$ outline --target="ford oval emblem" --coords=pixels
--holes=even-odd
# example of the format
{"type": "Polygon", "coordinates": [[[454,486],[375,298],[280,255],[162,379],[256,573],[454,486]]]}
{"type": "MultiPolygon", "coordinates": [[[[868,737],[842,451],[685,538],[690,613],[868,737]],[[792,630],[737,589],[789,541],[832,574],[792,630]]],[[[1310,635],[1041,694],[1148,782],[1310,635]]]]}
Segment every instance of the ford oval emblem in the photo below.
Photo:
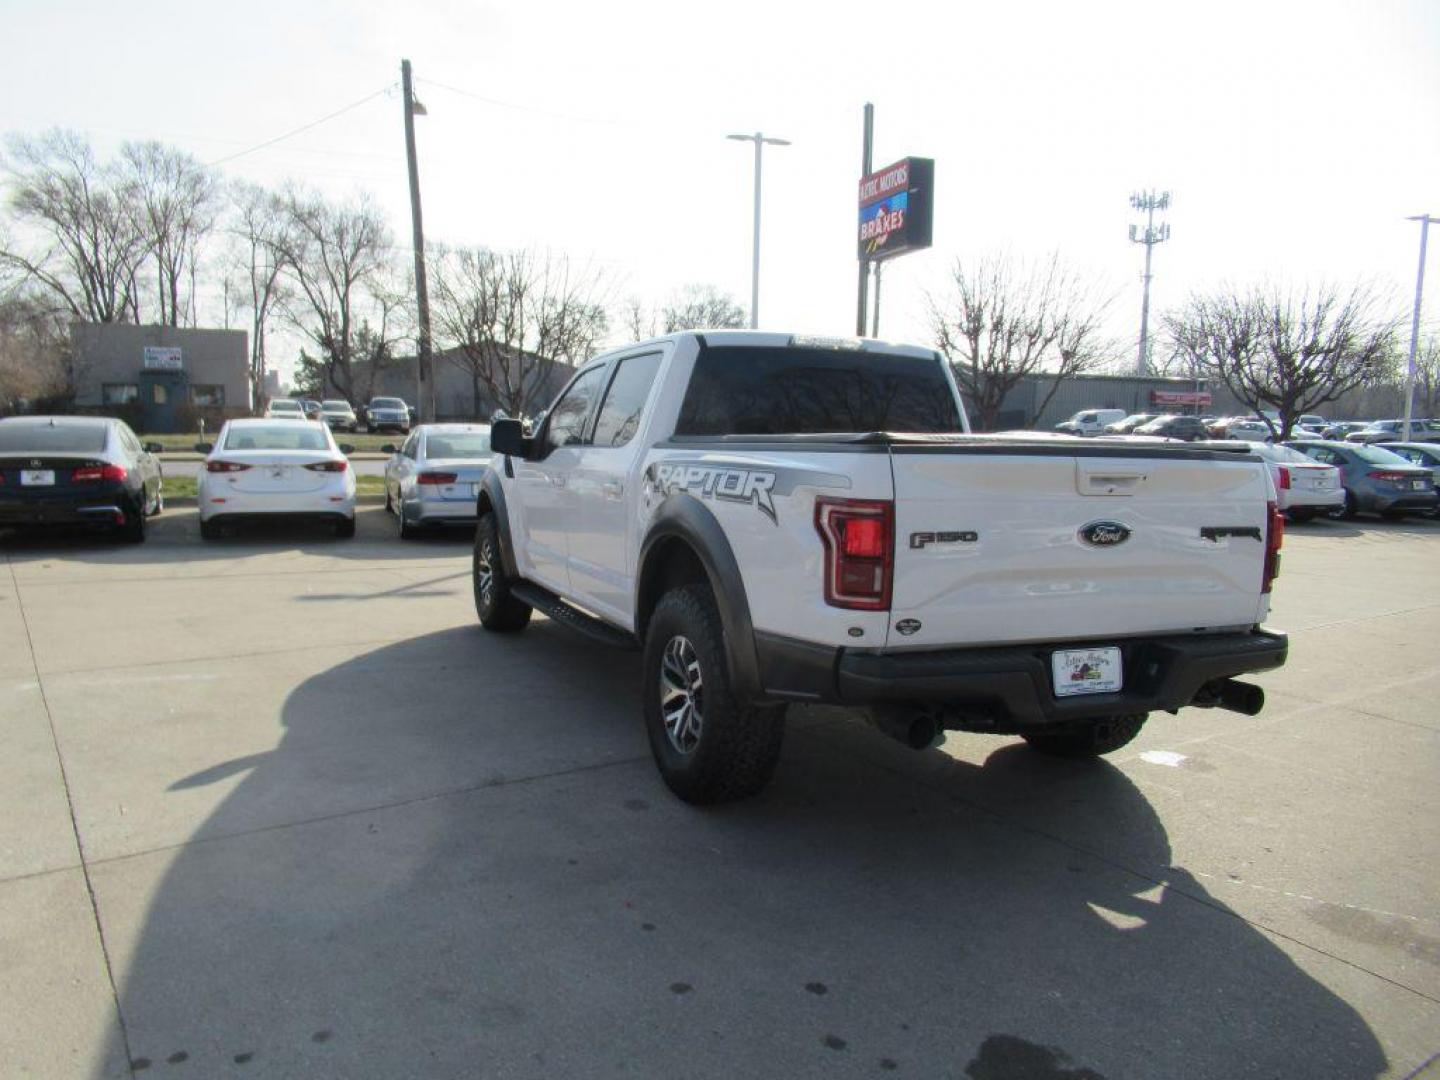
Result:
{"type": "Polygon", "coordinates": [[[1111,547],[1125,542],[1131,535],[1130,528],[1118,522],[1112,521],[1096,521],[1087,524],[1079,530],[1079,538],[1088,545],[1099,547],[1111,547]]]}
{"type": "Polygon", "coordinates": [[[920,630],[922,625],[919,620],[911,619],[903,619],[896,623],[895,629],[901,634],[908,636],[913,634],[920,630]]]}

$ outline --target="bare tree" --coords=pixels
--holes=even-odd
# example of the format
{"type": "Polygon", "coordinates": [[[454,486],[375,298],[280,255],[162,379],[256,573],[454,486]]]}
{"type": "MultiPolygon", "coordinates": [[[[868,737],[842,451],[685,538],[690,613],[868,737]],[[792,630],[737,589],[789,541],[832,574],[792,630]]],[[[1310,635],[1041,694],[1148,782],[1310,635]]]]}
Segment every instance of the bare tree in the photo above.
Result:
{"type": "Polygon", "coordinates": [[[960,387],[975,409],[976,426],[983,431],[993,429],[1004,399],[1025,377],[1046,372],[1054,379],[1035,415],[1042,414],[1064,379],[1097,369],[1106,348],[1100,332],[1111,299],[1054,255],[1034,265],[997,252],[968,263],[957,260],[952,273],[952,290],[946,296],[929,296],[931,326],[937,345],[952,365],[960,387]]]}
{"type": "Polygon", "coordinates": [[[485,395],[512,417],[530,413],[539,398],[549,392],[556,361],[577,362],[591,353],[609,325],[603,302],[603,279],[598,272],[573,266],[568,257],[530,252],[497,253],[479,247],[437,251],[432,270],[432,310],[439,338],[450,347],[449,359],[469,375],[472,386],[473,413],[479,415],[485,395]]]}
{"type": "Polygon", "coordinates": [[[232,207],[229,222],[240,303],[249,313],[249,375],[255,407],[262,410],[266,403],[267,341],[269,325],[279,309],[294,299],[294,290],[286,274],[289,254],[297,245],[284,200],[276,194],[254,184],[240,183],[230,189],[232,207]]]}
{"type": "Polygon", "coordinates": [[[286,225],[276,253],[295,291],[295,301],[286,308],[292,322],[318,349],[317,362],[326,381],[353,406],[364,403],[380,371],[396,364],[396,347],[409,328],[410,293],[392,258],[392,238],[378,209],[365,196],[346,204],[331,203],[320,197],[291,190],[281,200],[286,225]]]}
{"type": "Polygon", "coordinates": [[[72,132],[54,130],[34,138],[16,135],[8,137],[5,170],[8,174],[9,204],[19,227],[33,242],[33,247],[22,245],[18,239],[0,251],[0,262],[18,270],[53,296],[77,320],[101,323],[139,321],[139,291],[136,279],[149,247],[132,210],[136,196],[132,186],[116,167],[98,162],[87,140],[72,132]]]}
{"type": "Polygon", "coordinates": [[[638,342],[654,337],[659,333],[656,312],[646,307],[644,301],[636,296],[630,296],[623,303],[620,314],[621,324],[626,332],[628,340],[638,342]]]}
{"type": "Polygon", "coordinates": [[[153,141],[125,144],[122,148],[119,168],[125,173],[125,188],[132,193],[131,209],[137,221],[137,230],[143,235],[157,280],[158,323],[174,326],[195,322],[195,284],[199,245],[215,225],[220,207],[218,179],[190,154],[153,141]],[[182,298],[182,287],[189,277],[191,290],[182,298]]]}
{"type": "Polygon", "coordinates": [[[23,403],[36,403],[68,397],[70,383],[68,366],[69,352],[68,337],[64,323],[65,312],[43,298],[27,291],[12,291],[0,298],[0,414],[16,411],[23,403]]]}
{"type": "Polygon", "coordinates": [[[1431,334],[1419,342],[1415,358],[1414,415],[1426,418],[1433,418],[1440,414],[1440,337],[1431,334]]]}
{"type": "Polygon", "coordinates": [[[1262,416],[1267,407],[1280,415],[1278,427],[1267,419],[1278,438],[1287,438],[1300,414],[1314,411],[1358,387],[1380,381],[1394,371],[1396,336],[1400,320],[1374,290],[1364,285],[1345,287],[1326,284],[1297,292],[1259,286],[1245,291],[1230,289],[1192,296],[1185,306],[1164,316],[1165,330],[1177,354],[1226,385],[1234,395],[1262,416]]]}
{"type": "Polygon", "coordinates": [[[748,314],[733,298],[709,284],[690,284],[680,291],[661,309],[661,320],[666,334],[686,330],[709,329],[739,329],[748,326],[748,314]]]}

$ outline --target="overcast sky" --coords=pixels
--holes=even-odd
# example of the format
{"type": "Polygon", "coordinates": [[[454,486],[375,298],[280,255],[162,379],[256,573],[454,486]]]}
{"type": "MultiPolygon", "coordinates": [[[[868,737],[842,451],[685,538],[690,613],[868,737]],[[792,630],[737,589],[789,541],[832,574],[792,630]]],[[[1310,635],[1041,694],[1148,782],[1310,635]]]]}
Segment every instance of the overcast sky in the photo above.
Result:
{"type": "MultiPolygon", "coordinates": [[[[427,238],[502,247],[547,246],[608,270],[617,299],[633,294],[655,302],[686,282],[711,282],[749,304],[752,165],[750,145],[726,141],[726,133],[763,131],[794,143],[766,151],[760,314],[762,327],[837,334],[854,331],[856,198],[863,103],[876,104],[876,166],[912,154],[936,159],[935,248],[891,262],[885,279],[882,337],[926,341],[924,290],[941,286],[952,260],[1004,247],[1028,257],[1056,249],[1115,289],[1113,333],[1133,341],[1139,319],[1142,248],[1127,241],[1128,195],[1141,186],[1172,190],[1172,240],[1156,249],[1154,309],[1221,281],[1378,278],[1406,312],[1413,294],[1419,227],[1405,216],[1440,211],[1440,1],[1328,0],[1167,3],[1059,2],[796,4],[734,0],[709,5],[541,0],[506,5],[448,0],[404,4],[319,0],[214,5],[201,2],[0,0],[6,50],[0,70],[0,131],[83,130],[105,149],[127,138],[154,138],[189,149],[205,162],[221,160],[398,83],[400,58],[411,58],[428,116],[416,121],[427,238]]],[[[225,172],[272,184],[295,176],[338,196],[367,188],[390,213],[400,243],[410,235],[399,88],[395,87],[310,131],[220,165],[225,172]]],[[[1434,274],[1427,313],[1440,310],[1440,274],[1434,274]]]]}

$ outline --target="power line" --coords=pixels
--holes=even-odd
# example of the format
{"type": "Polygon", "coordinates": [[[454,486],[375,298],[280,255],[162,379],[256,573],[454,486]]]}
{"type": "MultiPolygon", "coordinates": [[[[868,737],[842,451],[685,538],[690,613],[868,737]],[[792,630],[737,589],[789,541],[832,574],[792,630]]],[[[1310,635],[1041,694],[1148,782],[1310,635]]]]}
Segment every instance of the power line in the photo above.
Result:
{"type": "Polygon", "coordinates": [[[207,163],[207,167],[217,166],[264,149],[323,124],[353,110],[394,89],[396,83],[392,82],[356,101],[322,117],[283,134],[240,151],[207,163]]]}
{"type": "Polygon", "coordinates": [[[433,86],[480,102],[498,107],[545,116],[555,119],[573,122],[613,125],[615,121],[580,116],[512,102],[490,97],[427,78],[417,78],[415,82],[425,85],[433,86]]]}

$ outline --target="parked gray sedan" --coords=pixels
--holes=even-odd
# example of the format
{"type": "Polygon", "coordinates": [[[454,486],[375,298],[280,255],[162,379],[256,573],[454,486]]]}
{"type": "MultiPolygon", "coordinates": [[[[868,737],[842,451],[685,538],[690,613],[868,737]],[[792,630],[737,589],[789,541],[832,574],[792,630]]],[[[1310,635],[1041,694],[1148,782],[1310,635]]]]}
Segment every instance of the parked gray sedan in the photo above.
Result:
{"type": "Polygon", "coordinates": [[[490,458],[490,427],[485,424],[427,424],[416,427],[400,448],[390,444],[381,448],[392,453],[385,469],[386,509],[397,516],[400,537],[412,538],[418,529],[432,526],[475,525],[478,486],[490,458]]]}
{"type": "MultiPolygon", "coordinates": [[[[1432,475],[1438,491],[1440,488],[1440,443],[1389,443],[1383,448],[1402,457],[1415,465],[1431,469],[1432,475]]],[[[1440,515],[1440,507],[1431,514],[1440,515]]]]}
{"type": "Polygon", "coordinates": [[[1343,442],[1297,440],[1286,444],[1319,462],[1339,467],[1346,496],[1343,514],[1351,518],[1358,512],[1370,512],[1393,518],[1433,511],[1438,503],[1431,469],[1414,465],[1407,459],[1379,446],[1343,442]]]}

